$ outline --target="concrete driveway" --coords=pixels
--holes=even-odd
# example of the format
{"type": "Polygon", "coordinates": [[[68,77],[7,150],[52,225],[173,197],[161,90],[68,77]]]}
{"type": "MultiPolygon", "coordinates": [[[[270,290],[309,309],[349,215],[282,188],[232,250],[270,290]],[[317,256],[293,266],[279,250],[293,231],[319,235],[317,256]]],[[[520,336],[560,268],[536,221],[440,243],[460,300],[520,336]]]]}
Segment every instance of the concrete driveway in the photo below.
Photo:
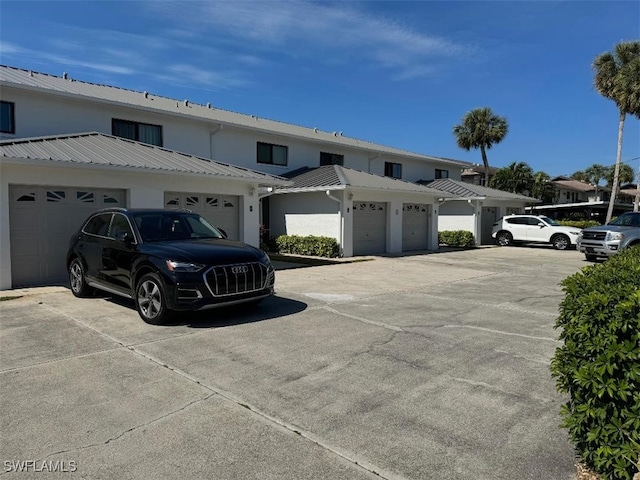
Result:
{"type": "Polygon", "coordinates": [[[144,324],[128,301],[106,297],[77,299],[65,288],[30,289],[22,298],[0,302],[1,476],[16,478],[221,479],[354,479],[557,480],[573,478],[573,453],[564,430],[558,429],[561,398],[555,391],[548,366],[557,344],[553,326],[562,294],[558,282],[587,264],[579,253],[545,248],[497,248],[375,259],[370,261],[281,270],[277,274],[277,296],[255,309],[212,311],[181,316],[173,325],[157,327],[144,324]]]}

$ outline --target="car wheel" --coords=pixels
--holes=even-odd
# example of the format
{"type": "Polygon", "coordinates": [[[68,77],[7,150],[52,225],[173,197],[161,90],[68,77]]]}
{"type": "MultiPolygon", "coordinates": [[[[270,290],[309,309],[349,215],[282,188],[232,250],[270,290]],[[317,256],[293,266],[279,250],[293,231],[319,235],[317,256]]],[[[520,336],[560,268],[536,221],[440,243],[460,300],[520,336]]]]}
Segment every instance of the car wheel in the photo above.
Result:
{"type": "Polygon", "coordinates": [[[551,242],[553,246],[556,250],[565,250],[570,247],[570,242],[569,238],[565,235],[564,235],[558,234],[560,235],[555,235],[551,240],[551,242]]]}
{"type": "Polygon", "coordinates": [[[497,243],[501,246],[508,246],[513,245],[513,236],[508,232],[499,232],[496,237],[497,243]]]}
{"type": "Polygon", "coordinates": [[[597,255],[585,254],[585,257],[587,261],[595,262],[597,259],[598,258],[597,255]]]}
{"type": "Polygon", "coordinates": [[[135,300],[137,310],[141,318],[147,323],[157,325],[162,324],[168,321],[173,313],[167,307],[166,297],[164,285],[158,274],[150,273],[142,276],[138,282],[136,287],[135,300]]]}
{"type": "Polygon", "coordinates": [[[71,290],[74,296],[81,298],[91,295],[92,289],[86,284],[84,268],[79,258],[75,258],[71,263],[68,271],[71,290]]]}

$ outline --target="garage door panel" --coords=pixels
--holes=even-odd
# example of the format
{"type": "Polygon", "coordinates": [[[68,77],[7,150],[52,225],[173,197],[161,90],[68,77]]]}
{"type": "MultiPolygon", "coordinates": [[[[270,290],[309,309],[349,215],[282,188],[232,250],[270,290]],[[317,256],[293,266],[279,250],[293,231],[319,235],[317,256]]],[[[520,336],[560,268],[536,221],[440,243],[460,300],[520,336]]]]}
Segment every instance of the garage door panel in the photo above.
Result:
{"type": "Polygon", "coordinates": [[[126,206],[126,192],[122,190],[98,189],[49,186],[10,185],[10,204],[9,208],[12,287],[56,283],[67,280],[65,260],[69,239],[88,215],[99,209],[111,206],[126,206]]]}
{"type": "Polygon", "coordinates": [[[424,250],[428,248],[428,205],[424,204],[403,204],[403,224],[402,247],[403,251],[420,250],[424,250]]]}
{"type": "Polygon", "coordinates": [[[386,252],[386,227],[387,217],[386,204],[379,202],[354,202],[353,209],[354,214],[353,231],[354,246],[353,244],[354,255],[366,255],[384,253],[386,252]]]}
{"type": "Polygon", "coordinates": [[[240,240],[239,217],[239,212],[240,198],[236,196],[209,194],[188,193],[182,192],[165,192],[165,208],[185,208],[197,213],[203,217],[213,225],[225,231],[229,239],[234,240],[240,240]]]}

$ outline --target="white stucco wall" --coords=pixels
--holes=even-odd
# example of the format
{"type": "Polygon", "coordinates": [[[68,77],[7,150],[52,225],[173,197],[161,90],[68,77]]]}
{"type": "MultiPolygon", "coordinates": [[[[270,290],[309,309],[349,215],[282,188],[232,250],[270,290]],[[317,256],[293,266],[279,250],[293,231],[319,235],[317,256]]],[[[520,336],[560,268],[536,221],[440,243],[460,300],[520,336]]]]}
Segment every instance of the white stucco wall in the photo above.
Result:
{"type": "Polygon", "coordinates": [[[0,289],[10,288],[11,264],[9,206],[9,185],[31,185],[126,189],[128,206],[136,208],[164,208],[164,191],[176,191],[238,195],[241,201],[239,220],[240,240],[255,246],[259,246],[259,219],[258,196],[250,194],[250,183],[217,179],[213,177],[178,175],[174,173],[168,174],[144,173],[121,169],[104,170],[89,166],[84,167],[17,165],[0,163],[0,289]]]}
{"type": "Polygon", "coordinates": [[[275,236],[283,234],[292,235],[314,235],[335,238],[340,244],[339,229],[340,221],[339,204],[331,199],[323,192],[313,192],[311,193],[289,194],[278,194],[270,197],[270,205],[271,213],[270,217],[271,235],[275,236]]]}
{"type": "Polygon", "coordinates": [[[466,201],[448,201],[441,204],[439,208],[438,231],[459,230],[466,230],[475,234],[475,208],[466,201]]]}

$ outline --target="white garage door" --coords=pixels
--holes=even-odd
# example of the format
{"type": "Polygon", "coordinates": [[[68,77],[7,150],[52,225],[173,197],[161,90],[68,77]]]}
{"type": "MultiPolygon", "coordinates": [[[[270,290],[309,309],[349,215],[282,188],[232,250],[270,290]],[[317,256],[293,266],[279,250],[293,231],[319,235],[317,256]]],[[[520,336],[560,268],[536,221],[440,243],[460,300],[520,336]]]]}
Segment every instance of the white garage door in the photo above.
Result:
{"type": "Polygon", "coordinates": [[[405,203],[403,206],[403,215],[402,220],[403,224],[402,247],[403,251],[424,250],[428,249],[428,205],[424,204],[409,204],[405,203]]]}
{"type": "Polygon", "coordinates": [[[497,220],[497,207],[482,207],[481,228],[481,245],[486,245],[495,243],[495,240],[491,236],[493,223],[497,220]]]}
{"type": "Polygon", "coordinates": [[[27,186],[11,185],[9,189],[10,197],[10,237],[12,282],[13,287],[48,284],[65,282],[67,278],[65,262],[70,237],[81,225],[88,215],[101,208],[126,206],[125,190],[114,190],[49,186],[27,186]]]}
{"type": "Polygon", "coordinates": [[[228,238],[232,240],[239,240],[239,208],[240,200],[238,196],[219,195],[213,194],[189,193],[165,192],[165,204],[166,208],[177,208],[188,209],[202,216],[213,225],[222,229],[226,232],[228,238]]]}
{"type": "Polygon", "coordinates": [[[386,204],[378,202],[354,202],[353,207],[354,220],[353,223],[353,236],[354,242],[353,247],[354,255],[366,255],[382,253],[386,253],[386,204]]]}

